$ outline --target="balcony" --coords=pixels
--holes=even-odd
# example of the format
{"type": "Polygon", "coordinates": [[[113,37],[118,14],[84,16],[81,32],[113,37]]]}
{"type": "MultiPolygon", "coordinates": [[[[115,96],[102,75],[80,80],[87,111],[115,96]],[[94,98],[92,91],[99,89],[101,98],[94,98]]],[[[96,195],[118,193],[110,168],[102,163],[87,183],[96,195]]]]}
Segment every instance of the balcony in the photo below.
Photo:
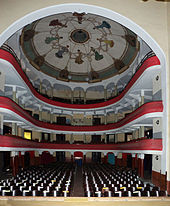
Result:
{"type": "Polygon", "coordinates": [[[30,140],[27,140],[20,137],[13,136],[7,135],[8,136],[2,135],[0,137],[1,140],[0,145],[2,151],[4,149],[10,151],[14,150],[19,151],[37,150],[46,151],[70,151],[74,150],[97,151],[107,151],[118,152],[135,153],[137,151],[144,151],[148,151],[152,153],[151,151],[158,152],[158,153],[162,151],[162,139],[141,139],[135,140],[128,142],[113,144],[73,144],[65,143],[67,144],[46,143],[38,142],[30,140]]]}

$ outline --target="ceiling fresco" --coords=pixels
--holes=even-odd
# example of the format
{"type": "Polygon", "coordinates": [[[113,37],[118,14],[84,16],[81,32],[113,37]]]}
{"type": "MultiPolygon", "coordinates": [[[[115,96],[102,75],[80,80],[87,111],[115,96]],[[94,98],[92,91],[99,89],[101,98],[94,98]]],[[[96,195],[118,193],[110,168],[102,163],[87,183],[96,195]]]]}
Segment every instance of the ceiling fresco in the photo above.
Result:
{"type": "Polygon", "coordinates": [[[90,83],[104,80],[121,73],[127,69],[136,56],[139,49],[139,43],[135,34],[128,29],[112,20],[99,16],[91,14],[79,13],[73,12],[75,13],[63,13],[43,18],[30,24],[23,28],[21,36],[21,44],[23,52],[33,66],[38,70],[46,74],[59,80],[78,82],[88,82],[90,83]]]}

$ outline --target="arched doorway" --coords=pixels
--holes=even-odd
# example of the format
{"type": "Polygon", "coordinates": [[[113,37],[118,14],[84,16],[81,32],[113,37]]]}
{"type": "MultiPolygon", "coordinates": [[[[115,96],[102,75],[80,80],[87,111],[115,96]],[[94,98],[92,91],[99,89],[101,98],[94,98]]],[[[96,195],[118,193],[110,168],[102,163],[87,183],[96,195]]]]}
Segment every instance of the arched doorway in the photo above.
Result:
{"type": "Polygon", "coordinates": [[[83,158],[83,153],[79,151],[75,151],[77,152],[74,152],[74,156],[75,162],[77,167],[81,167],[82,166],[83,158]]]}

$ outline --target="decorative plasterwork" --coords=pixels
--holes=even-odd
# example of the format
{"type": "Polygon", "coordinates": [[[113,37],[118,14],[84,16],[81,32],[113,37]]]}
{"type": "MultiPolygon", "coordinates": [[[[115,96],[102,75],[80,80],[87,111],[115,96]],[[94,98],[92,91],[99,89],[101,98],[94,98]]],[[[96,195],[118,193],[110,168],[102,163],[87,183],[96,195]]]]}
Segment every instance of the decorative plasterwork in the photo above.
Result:
{"type": "Polygon", "coordinates": [[[75,13],[64,13],[46,17],[27,25],[22,31],[21,40],[22,49],[32,65],[37,69],[57,79],[66,81],[81,82],[94,82],[101,81],[121,73],[126,70],[136,56],[139,46],[136,35],[128,29],[116,22],[106,18],[91,14],[79,13],[73,12],[75,13]]]}

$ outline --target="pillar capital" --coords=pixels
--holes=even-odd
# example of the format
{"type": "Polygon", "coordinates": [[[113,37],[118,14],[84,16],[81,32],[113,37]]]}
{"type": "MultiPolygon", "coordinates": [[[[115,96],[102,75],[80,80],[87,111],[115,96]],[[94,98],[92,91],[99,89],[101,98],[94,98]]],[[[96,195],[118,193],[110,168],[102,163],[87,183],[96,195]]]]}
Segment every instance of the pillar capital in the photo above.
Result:
{"type": "Polygon", "coordinates": [[[144,159],[145,155],[145,154],[142,153],[140,156],[141,159],[144,159]]]}
{"type": "Polygon", "coordinates": [[[10,156],[13,157],[20,155],[19,154],[19,152],[17,151],[11,151],[11,152],[10,156]]]}
{"type": "Polygon", "coordinates": [[[13,92],[16,92],[17,91],[17,87],[15,86],[12,87],[13,92]]]}
{"type": "Polygon", "coordinates": [[[117,152],[113,154],[116,156],[114,157],[117,157],[119,153],[117,152]]]}
{"type": "Polygon", "coordinates": [[[146,91],[142,90],[141,91],[141,96],[144,96],[144,92],[146,91]]]}
{"type": "Polygon", "coordinates": [[[74,155],[74,151],[70,151],[71,155],[74,155]]]}
{"type": "Polygon", "coordinates": [[[47,151],[51,154],[49,155],[53,155],[54,151],[47,151]]]}
{"type": "Polygon", "coordinates": [[[25,155],[25,151],[21,151],[21,155],[25,155]]]}
{"type": "Polygon", "coordinates": [[[143,159],[144,159],[145,154],[141,153],[139,155],[138,153],[138,158],[143,159]]]}
{"type": "Polygon", "coordinates": [[[106,156],[108,152],[103,152],[104,156],[106,156]]]}
{"type": "Polygon", "coordinates": [[[136,156],[136,154],[134,153],[132,153],[132,158],[135,158],[136,156]]]}

